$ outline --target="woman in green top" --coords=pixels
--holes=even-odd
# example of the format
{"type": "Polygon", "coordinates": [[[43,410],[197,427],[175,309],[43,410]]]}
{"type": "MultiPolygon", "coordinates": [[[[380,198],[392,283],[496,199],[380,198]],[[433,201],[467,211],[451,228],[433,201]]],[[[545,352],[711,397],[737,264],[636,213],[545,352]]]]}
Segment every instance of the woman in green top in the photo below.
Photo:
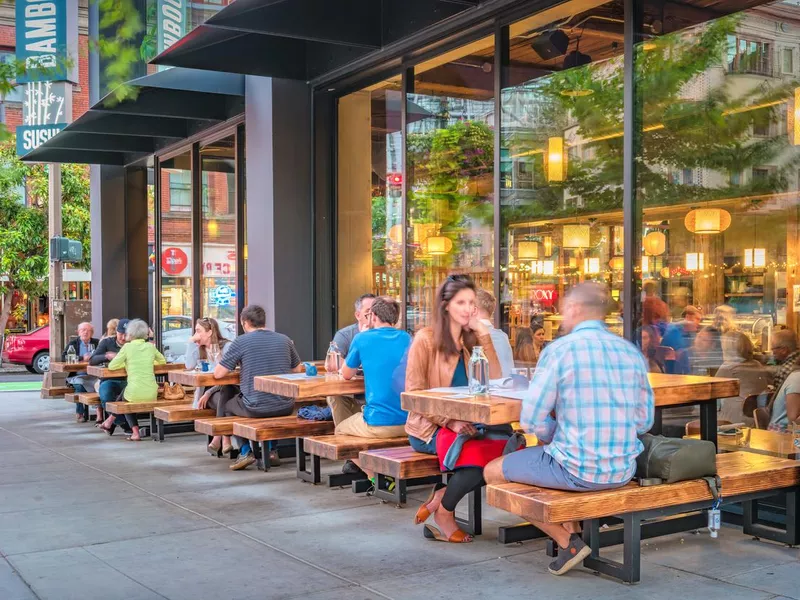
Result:
{"type": "MultiPolygon", "coordinates": [[[[127,384],[122,394],[125,401],[132,402],[152,402],[157,399],[158,391],[158,385],[155,378],[154,365],[167,363],[164,357],[153,344],[147,342],[149,334],[149,327],[145,322],[139,319],[133,319],[127,326],[126,334],[127,342],[109,364],[108,369],[127,369],[127,384]]],[[[135,414],[125,414],[126,419],[132,430],[132,435],[127,439],[131,441],[141,441],[139,427],[135,414]]],[[[115,418],[113,414],[100,426],[106,431],[110,430],[115,418]]]]}

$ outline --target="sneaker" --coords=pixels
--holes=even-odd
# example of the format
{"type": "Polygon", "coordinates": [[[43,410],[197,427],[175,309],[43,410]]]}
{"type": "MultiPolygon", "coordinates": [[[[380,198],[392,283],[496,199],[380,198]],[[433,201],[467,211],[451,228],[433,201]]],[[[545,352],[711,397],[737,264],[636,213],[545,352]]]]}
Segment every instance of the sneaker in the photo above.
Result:
{"type": "Polygon", "coordinates": [[[256,462],[256,460],[252,452],[245,455],[240,455],[234,463],[229,466],[230,470],[241,470],[245,469],[249,466],[256,462]]]}
{"type": "Polygon", "coordinates": [[[568,548],[558,548],[558,557],[549,565],[548,570],[551,574],[558,575],[563,575],[580,563],[591,554],[591,548],[584,543],[580,536],[576,534],[571,534],[568,548]]]}
{"type": "Polygon", "coordinates": [[[281,461],[277,451],[274,450],[269,452],[269,456],[268,458],[270,467],[281,467],[281,461]]]}
{"type": "Polygon", "coordinates": [[[366,473],[362,470],[351,460],[346,460],[342,468],[342,474],[360,475],[366,479],[366,473]]]}

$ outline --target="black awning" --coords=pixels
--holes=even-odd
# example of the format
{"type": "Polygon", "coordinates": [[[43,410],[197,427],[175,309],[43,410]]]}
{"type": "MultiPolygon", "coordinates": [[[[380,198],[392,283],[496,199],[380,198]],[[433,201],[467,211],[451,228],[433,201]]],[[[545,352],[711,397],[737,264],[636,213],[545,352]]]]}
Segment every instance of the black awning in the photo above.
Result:
{"type": "Polygon", "coordinates": [[[303,80],[312,80],[384,48],[404,38],[478,5],[479,0],[236,0],[156,57],[151,63],[165,65],[303,80]]]}
{"type": "Polygon", "coordinates": [[[109,94],[61,132],[21,159],[31,162],[55,162],[124,165],[152,154],[163,147],[190,136],[213,124],[224,121],[244,111],[244,77],[238,74],[178,68],[173,68],[130,81],[129,85],[136,87],[137,96],[118,102],[113,94],[109,94]]]}

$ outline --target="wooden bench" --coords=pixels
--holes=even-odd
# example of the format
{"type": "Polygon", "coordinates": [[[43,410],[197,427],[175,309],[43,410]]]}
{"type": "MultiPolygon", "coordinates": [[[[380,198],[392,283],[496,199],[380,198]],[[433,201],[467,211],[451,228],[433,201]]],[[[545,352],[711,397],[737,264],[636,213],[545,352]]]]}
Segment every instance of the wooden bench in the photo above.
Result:
{"type": "Polygon", "coordinates": [[[72,393],[66,393],[64,396],[64,400],[71,403],[77,403],[78,401],[78,393],[73,391],[72,393]]]}
{"type": "MultiPolygon", "coordinates": [[[[628,583],[640,581],[640,544],[642,537],[653,537],[682,530],[664,527],[664,523],[677,524],[679,519],[651,522],[643,525],[644,520],[700,511],[710,508],[713,498],[706,482],[701,479],[641,488],[634,482],[617,489],[585,493],[569,492],[511,483],[487,486],[487,503],[515,514],[547,523],[560,523],[570,521],[583,521],[583,539],[592,548],[592,554],[583,562],[586,567],[628,583]],[[623,564],[600,557],[600,548],[620,541],[620,532],[624,547],[623,564]],[[621,519],[622,524],[600,531],[601,520],[610,517],[621,519]],[[615,541],[604,543],[603,536],[615,541]]],[[[722,504],[742,503],[744,512],[744,533],[793,545],[800,541],[800,522],[797,518],[800,507],[800,462],[744,452],[717,455],[718,474],[722,482],[722,504]],[[786,529],[782,530],[757,523],[753,508],[755,501],[775,495],[784,490],[787,498],[786,529]]],[[[698,522],[703,523],[702,512],[699,519],[694,519],[692,529],[698,528],[698,522]]]]}
{"type": "Polygon", "coordinates": [[[153,418],[155,421],[155,432],[154,439],[159,442],[163,442],[166,431],[165,424],[191,423],[191,427],[174,427],[170,428],[170,433],[175,433],[189,431],[195,431],[193,423],[195,419],[215,416],[215,411],[211,409],[202,409],[194,408],[191,402],[173,405],[156,407],[153,412],[153,418]]]}
{"type": "Polygon", "coordinates": [[[97,406],[101,405],[99,394],[90,392],[85,392],[83,393],[78,393],[77,402],[83,404],[87,406],[97,406]]]}
{"type": "MultiPolygon", "coordinates": [[[[399,507],[407,502],[407,486],[428,484],[447,479],[450,474],[441,472],[438,456],[416,452],[409,446],[363,451],[359,453],[359,459],[363,469],[376,472],[375,496],[382,500],[395,503],[399,507]],[[384,490],[386,477],[395,479],[395,488],[393,492],[384,490]]],[[[468,495],[468,520],[456,519],[463,529],[472,535],[480,535],[482,531],[481,502],[481,492],[478,490],[468,495]]]]}
{"type": "Polygon", "coordinates": [[[64,396],[65,394],[74,392],[74,389],[70,386],[58,386],[44,387],[44,385],[41,389],[40,396],[43,399],[51,399],[60,398],[64,396]]]}
{"type": "Polygon", "coordinates": [[[105,406],[106,413],[121,415],[132,414],[149,416],[149,425],[139,425],[145,432],[143,436],[149,435],[153,436],[155,429],[155,425],[153,413],[156,408],[166,406],[186,403],[185,399],[175,400],[160,400],[149,402],[128,402],[124,401],[114,402],[107,402],[105,406]]]}
{"type": "MultiPolygon", "coordinates": [[[[321,483],[320,458],[331,460],[344,460],[358,458],[359,452],[369,450],[403,446],[408,444],[407,436],[391,438],[371,438],[342,435],[329,435],[297,439],[297,477],[313,484],[321,483]],[[307,467],[307,454],[310,459],[310,471],[307,467]]],[[[336,473],[328,476],[327,483],[329,487],[347,486],[359,479],[363,479],[363,476],[341,473],[336,473]]]]}
{"type": "Polygon", "coordinates": [[[268,450],[267,446],[269,442],[291,438],[301,439],[306,436],[311,436],[332,433],[334,429],[334,423],[330,421],[314,421],[302,419],[294,415],[262,419],[257,421],[238,419],[233,424],[233,434],[253,442],[254,450],[256,445],[260,445],[260,453],[263,458],[263,467],[265,471],[269,470],[268,450]]]}

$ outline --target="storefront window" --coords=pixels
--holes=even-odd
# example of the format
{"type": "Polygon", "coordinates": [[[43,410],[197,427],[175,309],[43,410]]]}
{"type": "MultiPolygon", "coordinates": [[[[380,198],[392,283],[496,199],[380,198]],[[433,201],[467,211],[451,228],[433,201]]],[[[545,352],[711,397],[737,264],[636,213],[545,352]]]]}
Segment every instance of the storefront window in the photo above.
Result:
{"type": "Polygon", "coordinates": [[[147,172],[147,228],[148,250],[148,321],[155,331],[157,321],[156,302],[157,298],[155,281],[156,275],[155,228],[156,215],[155,212],[155,177],[154,170],[151,166],[147,172]]]}
{"type": "Polygon", "coordinates": [[[187,178],[191,183],[191,152],[187,152],[163,161],[160,169],[161,196],[159,203],[161,214],[161,247],[157,255],[161,270],[161,309],[160,309],[163,351],[169,360],[179,360],[184,356],[187,340],[192,334],[192,218],[191,212],[172,210],[170,181],[172,177],[187,178]]]}
{"type": "Polygon", "coordinates": [[[787,2],[775,2],[696,26],[654,37],[637,50],[637,80],[642,93],[643,134],[637,188],[643,207],[644,252],[641,269],[645,292],[641,324],[655,329],[658,368],[675,373],[714,374],[727,358],[721,349],[727,333],[743,332],[759,355],[770,350],[771,331],[780,326],[797,330],[800,296],[797,277],[800,170],[798,105],[800,90],[793,74],[792,54],[800,42],[800,32],[786,25],[800,19],[800,6],[787,2]]]}
{"type": "Polygon", "coordinates": [[[232,339],[236,337],[236,233],[235,136],[230,136],[203,146],[200,150],[203,188],[201,271],[201,316],[217,319],[225,337],[232,339]]]}
{"type": "Polygon", "coordinates": [[[407,95],[407,277],[407,329],[412,332],[431,323],[434,296],[437,288],[450,273],[470,274],[477,286],[491,291],[493,287],[494,200],[493,189],[494,163],[494,91],[493,87],[494,37],[488,37],[415,67],[414,93],[407,95]]]}
{"type": "Polygon", "coordinates": [[[398,80],[382,83],[340,98],[338,106],[338,207],[337,218],[338,238],[337,267],[338,327],[353,323],[353,302],[364,293],[390,296],[399,300],[401,295],[402,249],[402,209],[401,94],[398,80]]]}
{"type": "Polygon", "coordinates": [[[621,3],[608,3],[581,14],[573,14],[568,5],[551,9],[548,18],[538,15],[510,26],[510,64],[507,87],[502,90],[500,201],[500,228],[501,324],[511,340],[517,366],[524,367],[535,365],[542,342],[541,328],[546,342],[560,335],[559,301],[572,286],[585,281],[599,281],[609,287],[615,305],[606,322],[612,331],[622,336],[621,306],[623,283],[623,134],[622,129],[623,15],[621,3]]]}

